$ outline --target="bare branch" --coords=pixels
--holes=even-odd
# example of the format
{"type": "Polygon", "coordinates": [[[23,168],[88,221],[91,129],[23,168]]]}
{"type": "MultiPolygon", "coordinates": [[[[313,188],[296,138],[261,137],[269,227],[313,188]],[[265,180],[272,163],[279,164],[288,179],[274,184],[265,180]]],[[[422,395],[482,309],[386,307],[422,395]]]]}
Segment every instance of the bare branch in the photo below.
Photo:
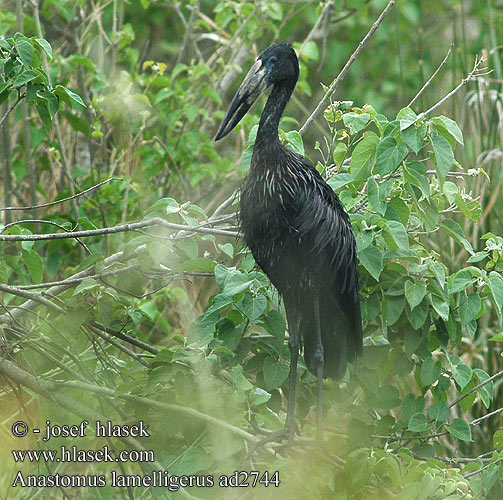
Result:
{"type": "Polygon", "coordinates": [[[432,81],[435,77],[440,71],[446,63],[448,59],[451,54],[454,47],[454,43],[451,43],[450,47],[447,54],[446,55],[441,63],[438,67],[437,69],[432,75],[426,82],[413,99],[409,102],[408,107],[411,107],[415,101],[416,101],[426,88],[430,85],[432,81]]]}
{"type": "Polygon", "coordinates": [[[461,401],[478,390],[479,389],[487,384],[492,381],[502,376],[503,376],[503,370],[501,370],[501,371],[495,374],[484,381],[477,385],[469,391],[461,396],[449,405],[449,409],[450,408],[456,405],[461,401]]]}
{"type": "Polygon", "coordinates": [[[0,211],[15,211],[30,210],[47,207],[65,202],[76,198],[86,194],[112,181],[117,180],[124,180],[121,178],[112,177],[91,187],[81,192],[69,197],[51,202],[43,204],[31,206],[21,207],[0,207],[0,211]]]}
{"type": "Polygon", "coordinates": [[[322,111],[327,107],[330,102],[330,99],[337,89],[340,83],[346,75],[350,68],[374,33],[395,4],[397,0],[390,0],[388,4],[383,11],[377,20],[373,25],[367,34],[359,44],[357,48],[353,53],[346,64],[320,102],[299,131],[301,136],[322,111]]]}
{"type": "Polygon", "coordinates": [[[15,108],[19,103],[25,96],[27,94],[23,93],[24,94],[18,93],[18,97],[17,99],[11,106],[3,117],[1,118],[0,123],[0,130],[8,117],[15,108]]]}
{"type": "Polygon", "coordinates": [[[418,118],[421,118],[429,114],[435,110],[454,95],[471,80],[478,77],[483,75],[488,74],[485,68],[480,68],[481,64],[485,63],[486,61],[484,57],[476,57],[473,69],[460,83],[457,87],[456,87],[439,101],[423,113],[420,114],[418,118]]]}
{"type": "Polygon", "coordinates": [[[112,234],[133,231],[147,227],[156,226],[160,226],[175,230],[217,235],[236,237],[240,236],[238,232],[197,226],[192,227],[187,225],[177,224],[168,222],[159,217],[155,217],[145,221],[119,225],[107,228],[83,231],[76,231],[65,233],[42,234],[22,235],[4,235],[0,234],[0,241],[38,241],[86,237],[96,236],[108,234],[112,234]]]}

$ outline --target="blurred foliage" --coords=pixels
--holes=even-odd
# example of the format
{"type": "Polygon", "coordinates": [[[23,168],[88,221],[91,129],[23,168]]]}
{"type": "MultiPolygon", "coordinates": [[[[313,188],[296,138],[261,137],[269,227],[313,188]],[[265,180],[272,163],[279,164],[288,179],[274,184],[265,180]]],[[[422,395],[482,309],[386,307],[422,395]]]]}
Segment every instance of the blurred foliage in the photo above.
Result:
{"type": "Polygon", "coordinates": [[[4,1],[0,15],[0,104],[3,219],[0,276],[1,305],[0,326],[1,417],[0,490],[10,499],[64,495],[60,489],[11,487],[17,470],[26,475],[107,475],[107,487],[69,489],[73,498],[171,498],[177,488],[111,487],[111,473],[144,475],[167,469],[170,475],[213,475],[214,487],[181,488],[179,496],[205,498],[233,497],[236,490],[219,486],[219,475],[243,471],[261,471],[255,487],[244,490],[252,498],[284,497],[444,499],[499,498],[503,481],[500,378],[489,380],[501,367],[503,276],[501,140],[501,5],[457,0],[410,2],[400,0],[352,67],[332,103],[302,138],[297,131],[331,82],[387,3],[383,0],[334,0],[330,10],[325,2],[97,2],[58,0],[33,3],[4,1]],[[249,165],[260,104],[244,119],[230,139],[217,148],[211,139],[229,99],[255,55],[275,40],[291,41],[299,54],[302,75],[279,131],[284,144],[310,157],[349,210],[357,241],[364,330],[364,355],[339,383],[328,381],[324,385],[326,438],[323,442],[310,441],[315,431],[316,380],[299,360],[297,414],[302,439],[290,447],[256,446],[260,428],[274,431],[284,427],[289,361],[284,314],[280,298],[235,235],[237,202],[232,197],[249,165]],[[10,427],[17,419],[42,429],[46,420],[59,425],[79,424],[83,419],[131,425],[143,419],[151,436],[133,441],[99,438],[90,430],[84,438],[14,439],[10,427]],[[11,449],[59,450],[61,445],[85,449],[153,449],[156,463],[14,463],[11,449]],[[467,76],[477,53],[485,53],[491,74],[478,76],[431,115],[423,113],[467,76]],[[441,63],[452,41],[456,47],[444,67],[411,107],[409,102],[441,63]],[[116,228],[76,238],[37,240],[37,235],[116,228]],[[26,375],[8,371],[1,359],[16,363],[26,375]],[[38,378],[44,390],[28,381],[30,374],[38,378]],[[35,207],[20,213],[5,207],[35,207]]]}

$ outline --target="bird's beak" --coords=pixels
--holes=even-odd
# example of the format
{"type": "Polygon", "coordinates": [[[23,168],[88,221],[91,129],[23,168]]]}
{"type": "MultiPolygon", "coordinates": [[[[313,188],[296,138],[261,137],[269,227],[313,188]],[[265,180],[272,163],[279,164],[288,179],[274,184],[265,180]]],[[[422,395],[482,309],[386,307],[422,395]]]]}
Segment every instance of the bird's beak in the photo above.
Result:
{"type": "Polygon", "coordinates": [[[266,69],[261,60],[259,58],[250,70],[239,88],[230,105],[221,124],[215,137],[215,141],[219,140],[226,136],[238,123],[263,91],[267,88],[266,69]]]}

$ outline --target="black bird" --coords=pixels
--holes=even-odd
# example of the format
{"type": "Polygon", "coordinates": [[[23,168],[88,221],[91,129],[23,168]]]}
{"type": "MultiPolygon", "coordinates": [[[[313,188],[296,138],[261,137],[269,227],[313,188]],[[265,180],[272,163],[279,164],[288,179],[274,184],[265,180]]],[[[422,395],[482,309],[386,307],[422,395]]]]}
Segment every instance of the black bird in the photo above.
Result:
{"type": "Polygon", "coordinates": [[[305,362],[310,371],[318,378],[318,434],[321,435],[322,403],[322,380],[327,377],[338,379],[344,375],[348,361],[353,361],[362,350],[362,332],[358,285],[356,245],[349,218],[336,194],[311,164],[304,157],[285,148],[279,140],[278,129],[280,118],[298,80],[299,66],[295,50],[287,43],[278,43],[269,47],[260,54],[236,93],[216,134],[215,141],[225,137],[237,124],[262,92],[273,86],[260,120],[249,172],[241,187],[240,198],[240,212],[241,232],[257,263],[268,276],[282,297],[287,316],[291,357],[288,407],[286,427],[290,433],[295,427],[295,389],[298,354],[302,343],[305,362]]]}

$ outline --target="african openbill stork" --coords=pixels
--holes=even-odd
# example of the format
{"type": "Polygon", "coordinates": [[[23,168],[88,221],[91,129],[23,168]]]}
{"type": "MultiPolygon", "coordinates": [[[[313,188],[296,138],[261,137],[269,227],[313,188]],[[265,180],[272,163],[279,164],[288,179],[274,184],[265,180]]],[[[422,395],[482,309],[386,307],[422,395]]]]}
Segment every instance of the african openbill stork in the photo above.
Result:
{"type": "Polygon", "coordinates": [[[349,218],[336,194],[306,158],[285,148],[278,137],[279,121],[298,80],[299,66],[295,50],[287,43],[278,43],[269,47],[259,55],[233,99],[217,132],[215,140],[222,139],[234,128],[262,92],[273,86],[260,120],[249,172],[240,189],[240,214],[241,232],[257,263],[268,276],[283,298],[288,324],[291,359],[286,429],[290,434],[295,428],[295,387],[299,348],[303,345],[304,359],[309,370],[317,377],[318,403],[317,414],[318,436],[321,436],[322,408],[322,384],[325,377],[337,379],[344,375],[348,361],[353,361],[362,350],[362,332],[358,285],[356,245],[349,218]]]}

